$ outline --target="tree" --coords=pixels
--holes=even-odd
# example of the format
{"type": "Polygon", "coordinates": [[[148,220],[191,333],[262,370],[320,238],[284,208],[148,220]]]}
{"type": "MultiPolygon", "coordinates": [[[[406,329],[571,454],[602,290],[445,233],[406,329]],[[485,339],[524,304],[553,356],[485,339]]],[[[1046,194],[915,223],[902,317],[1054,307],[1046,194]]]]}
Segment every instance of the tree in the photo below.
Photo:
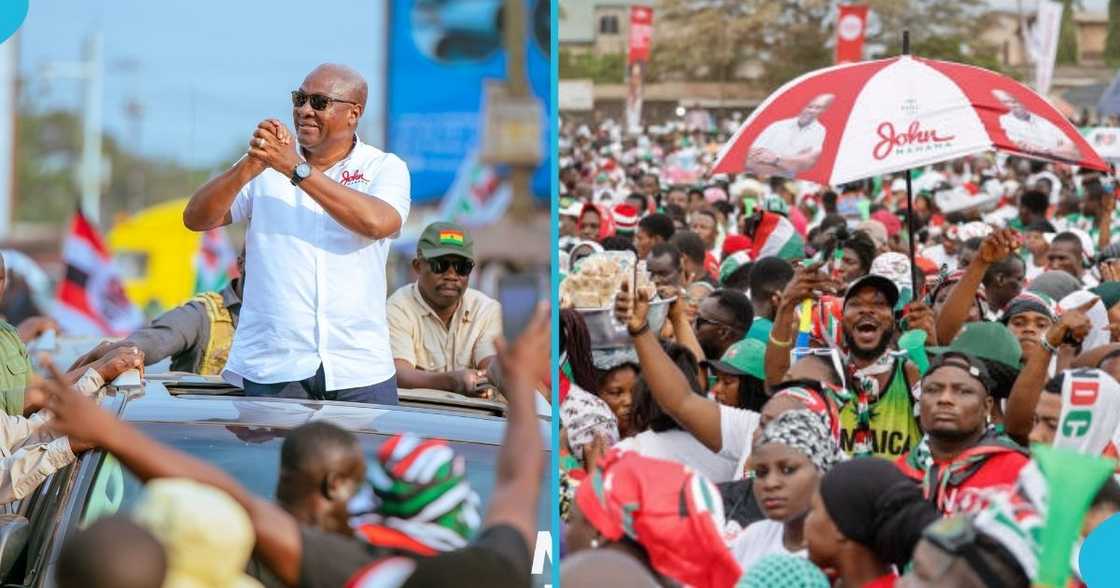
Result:
{"type": "Polygon", "coordinates": [[[1061,18],[1060,33],[1056,61],[1059,64],[1076,64],[1078,60],[1078,53],[1077,32],[1073,21],[1074,5],[1073,0],[1063,0],[1063,9],[1061,18]]]}
{"type": "Polygon", "coordinates": [[[1108,8],[1108,18],[1109,24],[1104,55],[1107,64],[1113,67],[1120,66],[1120,0],[1110,0],[1108,8]]]}
{"type": "MultiPolygon", "coordinates": [[[[730,81],[740,78],[738,72],[744,64],[751,63],[761,69],[760,82],[770,90],[800,74],[833,64],[831,43],[834,32],[835,9],[829,0],[662,0],[658,9],[649,78],[654,79],[681,79],[711,81],[730,81]]],[[[980,32],[986,23],[986,4],[980,0],[867,0],[872,14],[864,44],[870,59],[899,53],[901,30],[910,29],[913,52],[917,55],[998,68],[995,48],[978,41],[980,32]]]]}
{"type": "MultiPolygon", "coordinates": [[[[80,165],[81,123],[79,116],[69,112],[57,111],[38,114],[21,108],[18,118],[15,160],[16,186],[14,218],[18,221],[62,224],[72,215],[80,199],[77,171],[80,165]]],[[[185,167],[176,163],[140,156],[124,150],[113,136],[106,134],[103,138],[103,153],[110,165],[109,181],[102,193],[102,217],[105,230],[116,213],[132,213],[145,206],[170,199],[188,196],[213,174],[211,169],[185,167]],[[145,177],[145,191],[137,198],[129,181],[129,174],[141,169],[145,177]]]]}

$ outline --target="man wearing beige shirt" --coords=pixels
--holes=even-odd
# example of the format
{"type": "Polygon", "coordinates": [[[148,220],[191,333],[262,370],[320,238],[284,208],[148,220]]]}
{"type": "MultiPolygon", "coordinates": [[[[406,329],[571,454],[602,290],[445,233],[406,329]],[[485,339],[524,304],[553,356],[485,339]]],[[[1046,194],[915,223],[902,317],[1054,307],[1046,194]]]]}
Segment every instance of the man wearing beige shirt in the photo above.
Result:
{"type": "Polygon", "coordinates": [[[388,312],[390,340],[400,388],[417,388],[443,390],[473,396],[482,395],[496,384],[493,361],[496,354],[494,340],[502,333],[500,303],[467,285],[474,266],[473,239],[457,224],[437,222],[425,227],[417,247],[417,257],[411,262],[418,280],[397,290],[388,300],[388,312]]]}

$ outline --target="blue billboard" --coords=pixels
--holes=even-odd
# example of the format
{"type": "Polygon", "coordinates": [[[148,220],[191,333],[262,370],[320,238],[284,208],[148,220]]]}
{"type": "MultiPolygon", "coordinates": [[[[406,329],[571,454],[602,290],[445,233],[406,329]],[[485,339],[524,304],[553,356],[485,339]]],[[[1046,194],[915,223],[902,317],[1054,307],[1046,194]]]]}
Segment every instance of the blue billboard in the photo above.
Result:
{"type": "MultiPolygon", "coordinates": [[[[390,0],[387,30],[386,146],[406,162],[411,172],[413,202],[428,203],[441,199],[451,186],[464,161],[479,151],[483,122],[481,118],[484,79],[506,79],[505,51],[502,46],[502,0],[390,0]]],[[[542,103],[542,152],[552,158],[548,120],[550,110],[549,23],[549,0],[525,0],[526,64],[531,91],[542,103]]],[[[550,194],[550,163],[547,158],[534,173],[532,186],[535,196],[546,201],[550,194]]]]}

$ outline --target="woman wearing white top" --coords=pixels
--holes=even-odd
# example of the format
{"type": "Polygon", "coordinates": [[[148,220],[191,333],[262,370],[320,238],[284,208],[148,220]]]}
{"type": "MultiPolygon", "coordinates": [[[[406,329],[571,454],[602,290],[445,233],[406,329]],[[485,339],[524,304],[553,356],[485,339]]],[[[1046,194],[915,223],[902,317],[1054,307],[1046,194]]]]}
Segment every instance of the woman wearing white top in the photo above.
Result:
{"type": "Polygon", "coordinates": [[[744,572],[765,555],[786,553],[807,557],[804,526],[813,497],[825,472],[845,458],[831,432],[818,415],[808,410],[796,410],[783,413],[767,425],[752,452],[747,464],[749,475],[754,479],[753,492],[767,519],[752,524],[729,542],[729,547],[744,572]]]}

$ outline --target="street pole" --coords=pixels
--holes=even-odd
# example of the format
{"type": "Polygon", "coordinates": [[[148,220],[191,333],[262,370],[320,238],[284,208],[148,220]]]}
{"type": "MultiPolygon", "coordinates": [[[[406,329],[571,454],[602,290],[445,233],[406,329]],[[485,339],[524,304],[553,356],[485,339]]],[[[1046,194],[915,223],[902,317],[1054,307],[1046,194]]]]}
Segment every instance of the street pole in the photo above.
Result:
{"type": "Polygon", "coordinates": [[[99,225],[102,152],[102,69],[102,37],[100,33],[95,33],[87,40],[84,52],[85,80],[85,92],[83,108],[83,140],[81,164],[81,210],[95,226],[99,225]]]}
{"type": "MultiPolygon", "coordinates": [[[[503,25],[504,23],[503,40],[507,62],[507,85],[508,95],[516,99],[530,96],[525,63],[525,19],[524,0],[504,0],[503,25]]],[[[535,166],[520,163],[510,165],[510,180],[512,195],[509,211],[510,218],[518,222],[527,222],[532,214],[531,179],[535,166]]]]}

